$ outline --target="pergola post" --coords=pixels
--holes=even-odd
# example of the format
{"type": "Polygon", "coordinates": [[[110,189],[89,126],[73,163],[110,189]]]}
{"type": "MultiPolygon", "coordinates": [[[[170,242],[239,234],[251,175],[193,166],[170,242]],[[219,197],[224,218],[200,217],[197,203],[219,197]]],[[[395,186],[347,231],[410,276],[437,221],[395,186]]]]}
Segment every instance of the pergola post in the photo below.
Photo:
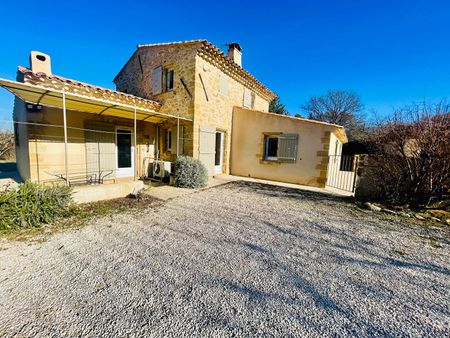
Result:
{"type": "Polygon", "coordinates": [[[63,118],[64,138],[64,161],[65,169],[66,185],[70,185],[69,179],[68,176],[68,153],[67,128],[66,99],[65,95],[65,91],[63,89],[62,93],[63,113],[63,118]]]}
{"type": "Polygon", "coordinates": [[[136,182],[137,176],[137,122],[136,117],[137,111],[135,106],[134,108],[134,179],[136,182]]]}
{"type": "Polygon", "coordinates": [[[180,123],[179,114],[178,112],[177,125],[177,142],[176,155],[178,159],[179,153],[180,136],[179,130],[180,128],[180,123]]]}

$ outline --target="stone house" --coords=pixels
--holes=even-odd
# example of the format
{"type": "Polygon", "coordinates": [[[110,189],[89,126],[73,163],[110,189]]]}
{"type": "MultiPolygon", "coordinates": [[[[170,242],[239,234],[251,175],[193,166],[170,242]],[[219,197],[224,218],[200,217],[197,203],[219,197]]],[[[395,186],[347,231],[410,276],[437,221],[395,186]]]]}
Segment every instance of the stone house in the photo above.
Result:
{"type": "MultiPolygon", "coordinates": [[[[193,41],[144,45],[138,45],[136,50],[115,78],[114,82],[118,91],[129,93],[143,98],[154,99],[162,103],[161,112],[172,112],[193,120],[193,124],[183,123],[183,153],[202,159],[209,170],[211,174],[230,173],[231,134],[233,107],[245,107],[267,112],[270,102],[277,96],[241,67],[242,51],[238,44],[229,44],[228,56],[206,40],[195,40],[193,41]]],[[[162,159],[173,160],[175,154],[164,143],[164,136],[175,127],[167,124],[161,134],[160,155],[162,159]]],[[[176,147],[176,140],[172,131],[172,150],[176,147]]]]}
{"type": "Polygon", "coordinates": [[[42,182],[62,179],[70,184],[84,183],[117,183],[135,181],[139,178],[151,176],[156,163],[172,163],[181,154],[201,159],[211,176],[226,173],[324,187],[327,177],[327,163],[329,154],[340,154],[342,145],[346,140],[345,131],[340,126],[268,113],[269,103],[277,96],[242,67],[242,50],[237,43],[228,44],[228,55],[206,40],[193,41],[139,45],[114,79],[116,90],[107,89],[52,74],[50,56],[34,51],[30,57],[30,68],[18,67],[17,82],[0,78],[0,85],[15,95],[14,115],[18,171],[22,178],[42,182]]]}

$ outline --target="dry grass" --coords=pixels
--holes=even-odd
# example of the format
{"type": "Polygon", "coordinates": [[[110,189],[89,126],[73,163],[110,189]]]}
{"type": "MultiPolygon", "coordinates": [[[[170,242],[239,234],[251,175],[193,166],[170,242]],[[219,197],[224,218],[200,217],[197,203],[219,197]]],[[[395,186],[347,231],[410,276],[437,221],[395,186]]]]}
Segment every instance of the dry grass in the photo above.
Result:
{"type": "Polygon", "coordinates": [[[163,202],[146,194],[141,194],[136,197],[127,197],[104,201],[79,205],[72,205],[70,212],[70,216],[62,218],[58,218],[51,224],[46,224],[41,227],[33,227],[0,231],[0,239],[7,240],[38,242],[46,241],[50,235],[63,230],[80,228],[92,220],[103,217],[112,217],[117,214],[128,213],[135,215],[143,212],[143,210],[161,205],[163,202]]]}

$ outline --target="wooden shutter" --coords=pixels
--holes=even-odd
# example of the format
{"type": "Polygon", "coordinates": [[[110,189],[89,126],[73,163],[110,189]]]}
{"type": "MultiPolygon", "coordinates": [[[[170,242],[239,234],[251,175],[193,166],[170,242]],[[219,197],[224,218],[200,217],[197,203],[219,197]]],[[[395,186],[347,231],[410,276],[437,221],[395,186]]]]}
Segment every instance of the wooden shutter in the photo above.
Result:
{"type": "Polygon", "coordinates": [[[199,141],[199,159],[206,167],[211,177],[214,173],[215,153],[216,132],[216,128],[211,128],[207,126],[200,126],[199,141]]]}
{"type": "Polygon", "coordinates": [[[252,91],[247,88],[244,88],[244,95],[243,106],[247,108],[251,108],[252,106],[252,91]]]}
{"type": "Polygon", "coordinates": [[[298,145],[298,134],[283,134],[278,137],[278,152],[277,157],[278,161],[285,162],[296,162],[297,157],[298,145]]]}
{"type": "Polygon", "coordinates": [[[154,95],[162,93],[162,66],[158,66],[160,67],[155,68],[152,73],[152,94],[154,95]]]}
{"type": "Polygon", "coordinates": [[[225,96],[228,95],[228,78],[226,74],[222,73],[221,72],[220,79],[220,94],[225,96]]]}

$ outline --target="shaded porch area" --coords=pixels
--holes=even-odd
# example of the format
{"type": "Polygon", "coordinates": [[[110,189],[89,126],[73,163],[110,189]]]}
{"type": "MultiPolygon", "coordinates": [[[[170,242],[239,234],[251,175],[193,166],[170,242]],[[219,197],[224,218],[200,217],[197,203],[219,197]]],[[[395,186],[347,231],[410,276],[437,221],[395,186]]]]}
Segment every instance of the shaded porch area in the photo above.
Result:
{"type": "Polygon", "coordinates": [[[103,89],[103,94],[98,90],[84,95],[70,86],[64,86],[60,89],[50,88],[38,85],[0,79],[0,85],[15,95],[15,112],[14,121],[18,170],[22,178],[40,182],[63,182],[71,186],[88,185],[133,181],[151,176],[153,162],[164,160],[173,160],[181,154],[188,154],[185,135],[192,129],[192,120],[185,117],[158,111],[161,105],[157,102],[110,90],[103,89]]]}

